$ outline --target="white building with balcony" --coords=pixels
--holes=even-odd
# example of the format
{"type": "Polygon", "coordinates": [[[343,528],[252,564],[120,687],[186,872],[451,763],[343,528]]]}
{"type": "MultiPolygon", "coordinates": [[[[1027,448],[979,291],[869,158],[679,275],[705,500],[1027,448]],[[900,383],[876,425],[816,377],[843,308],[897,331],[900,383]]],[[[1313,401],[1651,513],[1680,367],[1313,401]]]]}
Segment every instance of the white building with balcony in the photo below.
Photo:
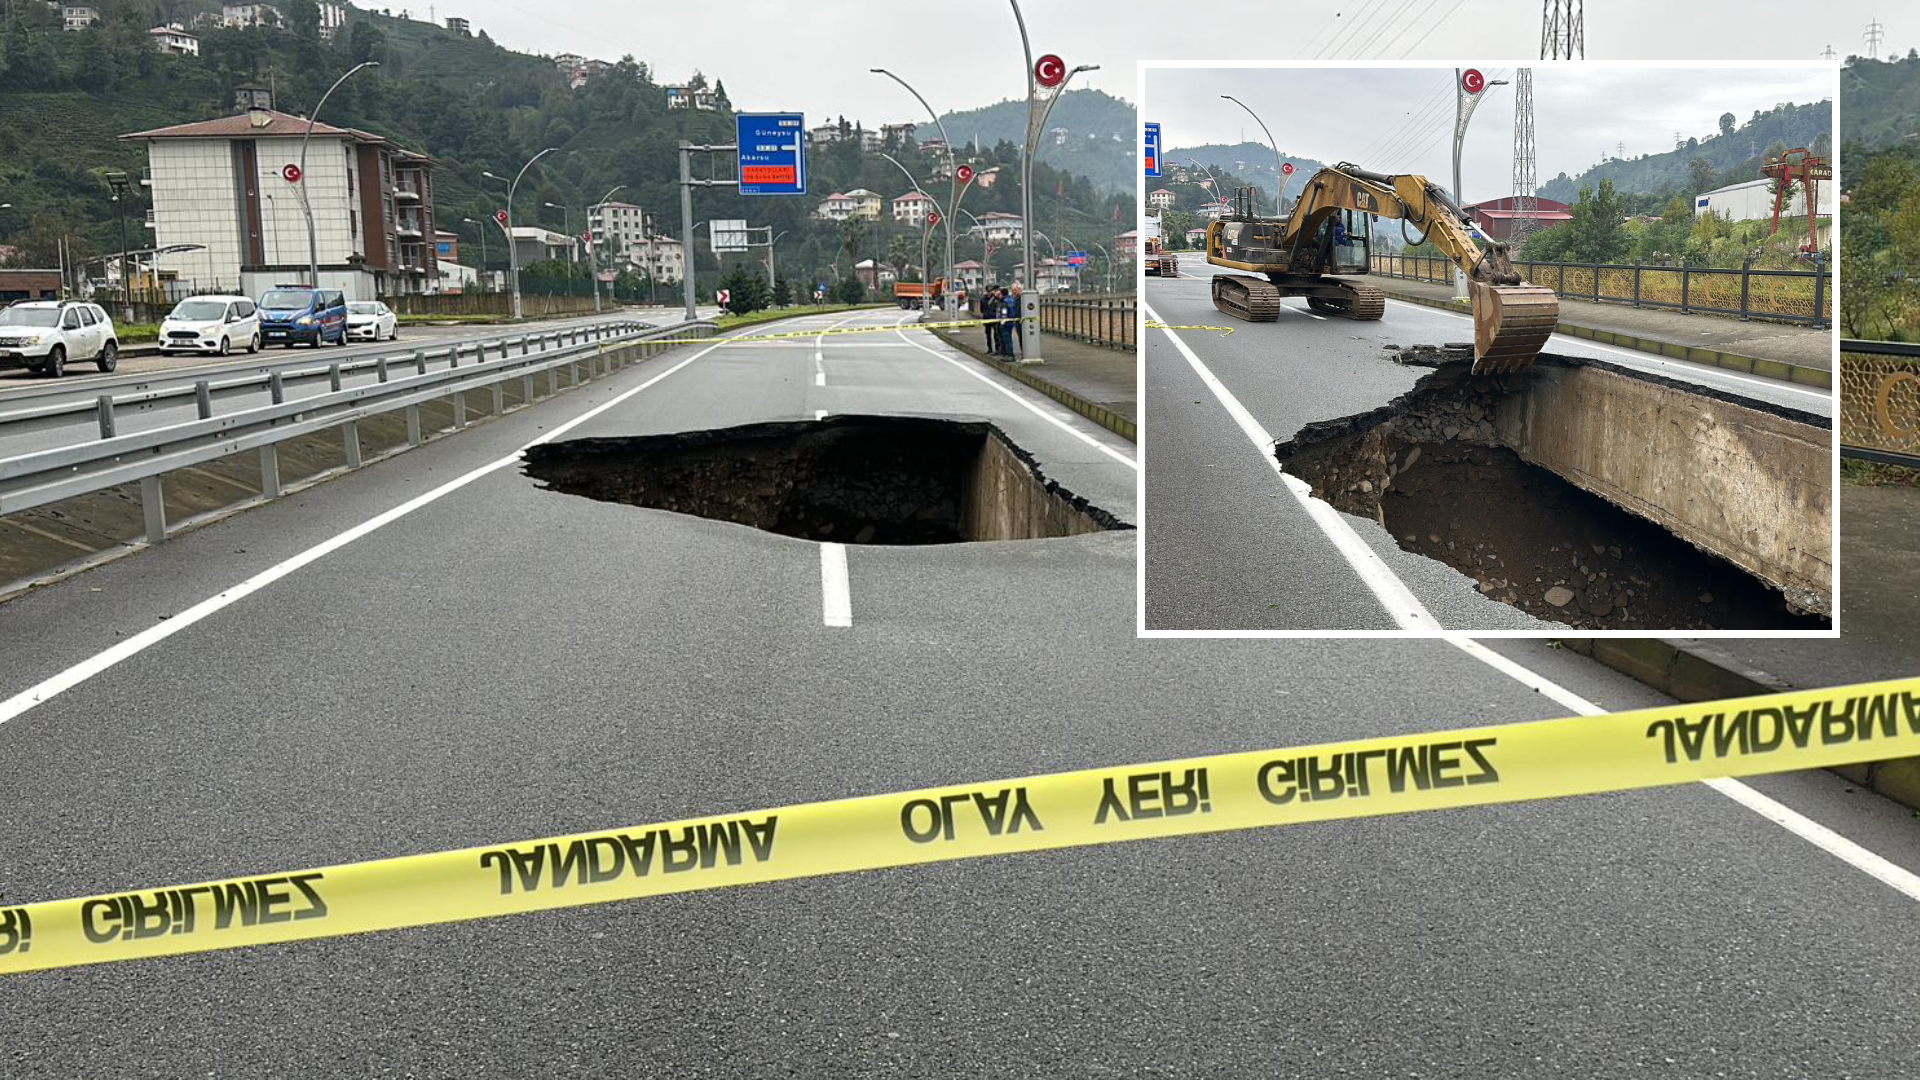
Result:
{"type": "Polygon", "coordinates": [[[150,37],[158,51],[166,54],[197,57],[200,53],[200,41],[197,36],[187,31],[177,23],[153,28],[149,32],[150,37]]]}
{"type": "Polygon", "coordinates": [[[1147,197],[1148,204],[1156,209],[1169,209],[1175,201],[1175,193],[1170,190],[1162,188],[1150,192],[1147,197]]]}
{"type": "Polygon", "coordinates": [[[1021,243],[1024,235],[1023,223],[1020,215],[995,211],[978,216],[978,222],[969,229],[969,236],[994,243],[1021,243]]]}
{"type": "Polygon", "coordinates": [[[79,5],[61,5],[62,31],[77,32],[89,30],[101,20],[99,11],[95,7],[79,5]]]}
{"type": "Polygon", "coordinates": [[[270,4],[255,3],[251,4],[226,4],[222,6],[221,25],[228,28],[275,27],[283,24],[282,15],[278,8],[270,4]]]}
{"type": "Polygon", "coordinates": [[[833,193],[817,208],[816,215],[829,220],[841,221],[854,216],[876,221],[880,218],[882,199],[877,193],[863,188],[844,193],[833,193]]]}
{"type": "Polygon", "coordinates": [[[644,246],[651,234],[649,217],[639,205],[616,201],[591,206],[588,210],[588,226],[601,250],[617,260],[635,248],[644,246]]]}
{"type": "Polygon", "coordinates": [[[928,219],[930,212],[936,208],[935,200],[917,191],[913,191],[892,198],[892,217],[895,222],[919,227],[924,225],[928,219]]]}

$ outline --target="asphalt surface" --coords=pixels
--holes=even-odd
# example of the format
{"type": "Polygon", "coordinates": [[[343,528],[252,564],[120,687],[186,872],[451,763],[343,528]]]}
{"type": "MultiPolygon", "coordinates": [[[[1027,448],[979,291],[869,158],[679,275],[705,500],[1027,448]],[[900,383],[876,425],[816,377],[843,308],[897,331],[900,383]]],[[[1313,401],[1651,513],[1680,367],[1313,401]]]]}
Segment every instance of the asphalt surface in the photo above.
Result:
{"type": "MultiPolygon", "coordinates": [[[[1144,627],[1149,630],[1291,631],[1300,630],[1393,630],[1400,625],[1339,553],[1162,329],[1147,330],[1144,364],[1145,558],[1144,627]]],[[[1311,314],[1302,299],[1285,300],[1279,323],[1247,324],[1216,310],[1210,298],[1212,267],[1199,255],[1185,254],[1178,279],[1145,278],[1144,303],[1169,327],[1233,327],[1232,335],[1205,329],[1173,330],[1273,439],[1286,440],[1307,424],[1367,412],[1408,391],[1426,370],[1388,361],[1385,346],[1472,341],[1471,319],[1390,299],[1382,321],[1356,322],[1311,314]]],[[[1437,561],[1402,550],[1374,519],[1339,515],[1445,629],[1551,632],[1555,626],[1479,594],[1473,579],[1437,561]]],[[[1546,349],[1554,353],[1589,356],[1831,416],[1829,395],[1554,334],[1546,349]]]]}
{"type": "MultiPolygon", "coordinates": [[[[1512,1076],[1561,1075],[1888,1076],[1920,1071],[1909,1020],[1920,1004],[1916,903],[1704,786],[1084,849],[851,875],[348,938],[0,978],[0,1074],[30,1076],[1031,1075],[1512,1076]]],[[[981,778],[1564,714],[1564,707],[1447,642],[1433,640],[1143,641],[1133,634],[1134,533],[949,547],[849,549],[853,625],[824,627],[816,546],[750,529],[542,491],[512,466],[484,474],[0,725],[0,894],[9,904],[981,778]]],[[[890,333],[806,344],[677,349],[601,381],[26,595],[0,608],[0,700],[313,545],[486,463],[698,356],[564,437],[669,431],[854,411],[990,417],[1070,488],[1135,521],[1130,446],[928,340],[931,354],[890,333]]],[[[1920,836],[1906,812],[1818,773],[1755,785],[1909,870],[1920,869],[1920,836]]],[[[1609,709],[1657,704],[1654,693],[1582,658],[1526,641],[1499,651],[1609,709]]]]}
{"type": "MultiPolygon", "coordinates": [[[[97,415],[90,410],[9,422],[9,415],[74,401],[91,407],[102,393],[132,396],[275,368],[285,370],[325,369],[331,363],[384,356],[403,362],[420,350],[582,328],[604,322],[651,322],[664,326],[684,319],[684,309],[630,308],[606,313],[509,325],[407,326],[397,341],[348,343],[344,346],[266,346],[257,355],[240,352],[228,358],[183,355],[124,363],[113,374],[76,370],[58,381],[32,376],[21,368],[0,372],[0,459],[98,439],[97,415]]],[[[121,404],[115,411],[115,434],[125,435],[197,419],[198,413],[192,395],[121,404]]],[[[215,415],[272,403],[264,384],[257,390],[228,390],[215,394],[215,415]]],[[[286,401],[323,394],[332,390],[322,370],[322,377],[291,380],[284,385],[286,401]]],[[[343,373],[343,388],[377,382],[376,372],[343,373]]],[[[447,358],[430,359],[428,371],[445,370],[447,358]]],[[[701,317],[710,317],[718,309],[702,308],[701,317]]]]}

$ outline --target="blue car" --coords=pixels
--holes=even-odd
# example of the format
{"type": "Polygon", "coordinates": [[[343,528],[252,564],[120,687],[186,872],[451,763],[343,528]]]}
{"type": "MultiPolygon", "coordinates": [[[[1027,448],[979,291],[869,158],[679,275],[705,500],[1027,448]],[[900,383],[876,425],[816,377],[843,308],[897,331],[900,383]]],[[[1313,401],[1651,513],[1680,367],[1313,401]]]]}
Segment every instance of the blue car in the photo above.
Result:
{"type": "Polygon", "coordinates": [[[341,290],[297,285],[278,285],[264,294],[257,304],[263,342],[292,346],[297,341],[316,346],[328,341],[341,345],[347,342],[348,310],[341,290]]]}

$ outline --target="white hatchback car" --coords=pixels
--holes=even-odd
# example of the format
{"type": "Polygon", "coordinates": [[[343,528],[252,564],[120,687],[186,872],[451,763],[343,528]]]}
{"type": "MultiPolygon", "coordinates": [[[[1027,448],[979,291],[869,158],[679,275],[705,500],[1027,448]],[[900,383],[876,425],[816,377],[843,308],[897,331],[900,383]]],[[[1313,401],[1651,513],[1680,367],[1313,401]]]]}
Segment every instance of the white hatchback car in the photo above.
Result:
{"type": "Polygon", "coordinates": [[[384,303],[377,301],[348,303],[348,327],[347,334],[348,338],[377,341],[384,340],[397,340],[397,315],[384,303]]]}
{"type": "Polygon", "coordinates": [[[157,340],[158,351],[164,356],[174,352],[209,353],[225,356],[238,347],[255,354],[261,347],[260,319],[254,302],[247,297],[228,295],[193,296],[181,301],[161,324],[157,340]]]}
{"type": "Polygon", "coordinates": [[[102,372],[112,372],[117,365],[117,335],[108,314],[98,305],[76,301],[22,301],[0,309],[0,367],[23,366],[36,373],[61,377],[69,361],[92,360],[102,372]]]}

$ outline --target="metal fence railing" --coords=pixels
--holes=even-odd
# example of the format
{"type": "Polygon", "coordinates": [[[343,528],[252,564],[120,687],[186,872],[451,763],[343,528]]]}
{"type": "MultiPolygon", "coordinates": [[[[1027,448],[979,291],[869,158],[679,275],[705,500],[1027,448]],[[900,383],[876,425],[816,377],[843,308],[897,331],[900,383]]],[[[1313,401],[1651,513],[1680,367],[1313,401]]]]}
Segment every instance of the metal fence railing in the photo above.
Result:
{"type": "Polygon", "coordinates": [[[0,516],[123,485],[143,509],[147,542],[157,543],[170,532],[162,490],[162,475],[244,452],[258,452],[261,496],[272,499],[282,494],[278,450],[283,441],[337,431],[346,470],[365,463],[359,423],[397,411],[405,416],[406,448],[420,445],[430,433],[422,424],[422,405],[448,401],[453,430],[467,424],[470,394],[481,394],[482,410],[495,415],[536,402],[671,346],[650,340],[711,336],[714,323],[698,321],[655,329],[643,324],[606,324],[455,345],[448,348],[343,362],[295,372],[277,367],[214,383],[206,379],[150,391],[135,387],[124,394],[103,393],[93,402],[61,401],[0,414],[0,425],[35,423],[76,409],[98,420],[98,437],[0,459],[0,516]],[[196,402],[198,418],[125,434],[116,432],[118,411],[149,408],[158,394],[196,402]],[[218,392],[239,390],[243,384],[270,391],[270,403],[218,412],[218,392]],[[284,392],[294,379],[326,381],[326,392],[290,397],[284,392]],[[357,385],[344,385],[350,372],[362,377],[357,385]]]}
{"type": "Polygon", "coordinates": [[[1843,456],[1920,468],[1920,345],[1842,339],[1840,363],[1840,437],[1843,456]]]}
{"type": "Polygon", "coordinates": [[[1136,343],[1137,298],[1131,294],[1105,294],[1101,295],[1050,295],[1042,297],[1040,305],[1040,324],[1043,332],[1119,350],[1134,350],[1136,343]]]}
{"type": "MultiPolygon", "coordinates": [[[[1516,261],[1515,267],[1531,284],[1551,288],[1562,297],[1678,310],[1683,313],[1713,313],[1749,319],[1804,323],[1821,330],[1833,324],[1833,284],[1831,267],[1808,270],[1735,269],[1516,261]]],[[[1439,283],[1451,282],[1452,263],[1443,257],[1378,254],[1372,257],[1373,274],[1439,283]]]]}

